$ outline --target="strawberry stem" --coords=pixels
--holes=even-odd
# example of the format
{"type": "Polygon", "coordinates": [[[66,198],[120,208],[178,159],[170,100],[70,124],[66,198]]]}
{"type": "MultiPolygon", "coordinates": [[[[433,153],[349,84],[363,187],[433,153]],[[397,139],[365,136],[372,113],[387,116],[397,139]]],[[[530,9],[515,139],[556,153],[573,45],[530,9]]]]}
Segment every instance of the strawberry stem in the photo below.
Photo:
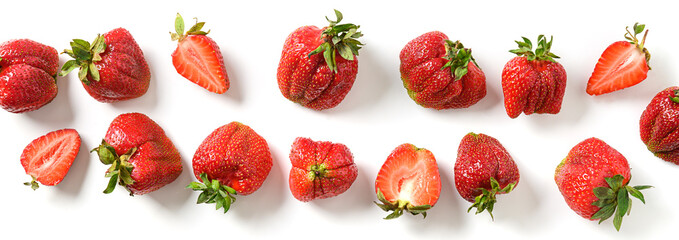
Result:
{"type": "Polygon", "coordinates": [[[604,178],[608,185],[608,187],[597,187],[593,189],[594,195],[599,199],[591,204],[600,208],[590,219],[595,220],[599,219],[599,224],[612,216],[614,217],[613,222],[615,228],[619,232],[622,222],[623,215],[628,215],[631,208],[632,203],[629,198],[629,194],[638,199],[645,204],[645,199],[643,195],[640,191],[652,187],[647,185],[637,186],[632,187],[627,185],[628,184],[623,185],[624,177],[618,173],[616,176],[604,178]]]}
{"type": "Polygon", "coordinates": [[[472,208],[477,208],[475,214],[478,214],[486,210],[490,215],[493,221],[494,217],[492,213],[494,205],[497,201],[496,198],[496,194],[501,193],[508,193],[512,191],[516,185],[516,183],[511,183],[507,184],[504,188],[500,189],[500,185],[498,181],[494,178],[490,176],[490,183],[491,187],[490,190],[483,188],[478,188],[482,193],[475,198],[475,202],[468,208],[467,212],[470,212],[472,208]]]}
{"type": "Polygon", "coordinates": [[[560,57],[551,52],[550,52],[552,44],[553,38],[552,36],[548,42],[544,35],[538,35],[538,45],[533,53],[532,47],[532,43],[527,37],[522,37],[523,42],[519,41],[514,41],[518,44],[519,48],[508,51],[515,54],[515,55],[526,57],[527,61],[541,60],[545,60],[553,62],[557,62],[553,59],[560,57]]]}
{"type": "Polygon", "coordinates": [[[95,81],[100,81],[100,75],[98,69],[94,63],[102,60],[101,55],[106,49],[105,39],[102,35],[99,35],[93,40],[92,44],[82,39],[75,39],[70,43],[71,49],[65,49],[61,54],[66,54],[73,58],[65,63],[58,74],[60,76],[64,76],[79,67],[78,77],[84,84],[89,84],[88,76],[95,81]]]}
{"type": "Polygon", "coordinates": [[[178,41],[180,42],[190,35],[206,35],[211,31],[209,30],[206,32],[201,30],[205,24],[205,22],[198,22],[197,18],[193,18],[197,21],[196,22],[187,32],[184,32],[185,25],[184,22],[183,18],[178,12],[175,19],[175,33],[170,32],[172,41],[178,41]]]}
{"type": "Polygon", "coordinates": [[[447,53],[445,59],[450,60],[440,69],[450,68],[452,76],[454,77],[456,81],[462,78],[468,71],[468,65],[471,60],[474,64],[478,67],[478,65],[471,54],[471,49],[467,48],[464,48],[463,44],[459,41],[453,42],[449,40],[445,40],[445,48],[447,53]]]}
{"type": "Polygon", "coordinates": [[[200,177],[200,182],[192,182],[185,188],[201,192],[197,200],[197,204],[206,203],[216,203],[216,210],[223,208],[225,214],[230,208],[232,204],[236,200],[235,196],[237,193],[234,189],[228,186],[221,184],[219,180],[214,179],[210,180],[206,173],[202,173],[198,176],[200,177]]]}
{"type": "Polygon", "coordinates": [[[107,171],[105,176],[110,178],[107,186],[103,193],[108,194],[112,192],[118,184],[125,187],[130,192],[130,196],[134,196],[128,186],[135,183],[131,176],[134,166],[128,161],[135,153],[137,149],[136,147],[131,148],[124,154],[119,156],[114,148],[103,139],[99,147],[96,147],[89,152],[97,152],[100,162],[106,165],[111,165],[107,171]]]}
{"type": "Polygon", "coordinates": [[[397,218],[401,216],[404,211],[408,212],[414,215],[422,214],[425,219],[427,215],[426,211],[433,207],[430,205],[422,205],[416,206],[412,205],[409,201],[401,200],[400,199],[393,202],[388,201],[383,194],[380,189],[377,189],[377,198],[382,203],[373,202],[385,212],[394,211],[384,218],[388,220],[397,218]]]}
{"type": "Polygon", "coordinates": [[[22,183],[26,186],[30,186],[34,191],[38,189],[39,187],[39,185],[37,181],[36,182],[36,177],[32,176],[31,175],[32,179],[30,182],[28,182],[22,183]]]}
{"type": "Polygon", "coordinates": [[[356,39],[364,35],[357,30],[360,26],[352,24],[338,24],[343,18],[342,12],[335,10],[336,20],[332,21],[326,15],[326,20],[331,24],[323,30],[321,37],[324,41],[322,44],[308,54],[308,57],[322,52],[326,63],[331,70],[336,73],[338,71],[337,67],[336,58],[337,52],[343,58],[349,61],[354,61],[354,56],[358,56],[358,51],[363,44],[356,39]]]}

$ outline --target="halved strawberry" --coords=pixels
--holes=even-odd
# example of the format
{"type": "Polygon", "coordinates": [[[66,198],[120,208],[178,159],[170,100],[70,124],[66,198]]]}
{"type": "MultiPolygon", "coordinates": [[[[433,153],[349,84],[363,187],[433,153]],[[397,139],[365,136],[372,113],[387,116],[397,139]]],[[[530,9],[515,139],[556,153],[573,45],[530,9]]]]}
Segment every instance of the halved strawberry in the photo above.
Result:
{"type": "Polygon", "coordinates": [[[32,182],[23,183],[35,190],[39,187],[38,182],[44,185],[52,186],[61,182],[67,173],[79,151],[81,140],[77,131],[73,129],[61,129],[49,133],[34,140],[25,147],[20,159],[21,163],[27,174],[32,177],[32,182]]]}
{"type": "Polygon", "coordinates": [[[201,30],[205,22],[198,22],[184,34],[184,20],[178,13],[175,21],[175,27],[176,33],[171,33],[172,41],[178,41],[178,45],[176,49],[172,54],[173,65],[179,74],[211,92],[220,94],[226,92],[230,85],[227,73],[225,67],[221,51],[215,41],[206,35],[210,32],[205,32],[201,30]]]}
{"type": "Polygon", "coordinates": [[[425,148],[418,148],[411,144],[406,143],[399,146],[391,153],[383,165],[378,174],[375,184],[375,188],[377,196],[381,203],[374,202],[385,211],[394,211],[384,219],[391,219],[396,218],[402,215],[404,210],[414,215],[421,214],[426,218],[426,211],[435,205],[439,197],[441,189],[441,182],[437,164],[433,154],[425,148]]]}
{"type": "Polygon", "coordinates": [[[650,70],[648,63],[650,59],[650,54],[644,45],[648,30],[644,34],[643,38],[639,41],[636,36],[644,30],[645,25],[636,23],[633,27],[634,35],[628,28],[624,37],[630,41],[619,41],[612,44],[603,52],[587,84],[586,92],[591,95],[599,95],[623,89],[637,84],[646,79],[648,70],[650,70]]]}

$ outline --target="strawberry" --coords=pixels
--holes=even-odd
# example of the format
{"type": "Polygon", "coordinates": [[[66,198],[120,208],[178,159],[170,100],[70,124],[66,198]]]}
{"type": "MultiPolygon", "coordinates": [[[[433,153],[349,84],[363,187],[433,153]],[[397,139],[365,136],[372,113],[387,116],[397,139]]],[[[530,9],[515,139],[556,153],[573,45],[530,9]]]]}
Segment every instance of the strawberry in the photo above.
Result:
{"type": "Polygon", "coordinates": [[[74,39],[70,44],[72,48],[63,52],[75,59],[66,61],[58,75],[64,76],[73,70],[79,68],[78,76],[89,95],[98,101],[106,103],[122,101],[139,97],[147,92],[150,81],[150,71],[142,51],[130,33],[125,28],[117,28],[95,38],[92,43],[79,39],[74,39]]]}
{"type": "Polygon", "coordinates": [[[348,148],[342,144],[325,141],[314,141],[308,138],[297,137],[293,143],[291,151],[289,156],[292,164],[290,172],[289,181],[290,190],[295,198],[303,202],[308,202],[315,199],[323,199],[336,196],[348,190],[356,178],[359,170],[353,160],[352,154],[348,148]]]}
{"type": "Polygon", "coordinates": [[[111,177],[108,186],[103,192],[107,194],[112,192],[117,184],[125,187],[131,195],[141,195],[152,192],[174,181],[182,173],[181,157],[178,151],[160,126],[146,115],[139,113],[126,113],[118,116],[112,121],[101,145],[91,151],[97,152],[99,159],[103,164],[112,166],[106,171],[106,177],[111,177]]]}
{"type": "Polygon", "coordinates": [[[44,185],[53,186],[61,182],[68,172],[79,151],[81,143],[80,137],[77,131],[73,129],[62,129],[50,132],[34,140],[25,147],[20,159],[21,163],[26,173],[32,177],[32,182],[23,183],[35,190],[39,187],[38,182],[44,185]]]}
{"type": "Polygon", "coordinates": [[[555,181],[567,204],[571,209],[584,218],[601,222],[613,216],[615,229],[619,231],[622,221],[622,217],[629,212],[631,205],[629,194],[645,203],[644,196],[640,191],[651,186],[627,186],[631,177],[629,165],[625,157],[616,150],[598,138],[589,138],[579,143],[571,149],[566,158],[557,166],[554,177],[555,181]]]}
{"type": "Polygon", "coordinates": [[[553,38],[547,41],[543,35],[538,35],[538,44],[534,53],[532,50],[532,42],[527,38],[523,37],[524,42],[516,41],[520,48],[509,51],[518,55],[506,63],[502,72],[502,86],[504,97],[505,110],[510,118],[517,118],[522,112],[527,115],[535,113],[545,113],[556,114],[560,112],[562,102],[565,91],[567,77],[566,72],[562,65],[555,61],[554,59],[559,57],[550,51],[553,38]]]}
{"type": "Polygon", "coordinates": [[[55,77],[58,70],[58,52],[52,47],[27,39],[19,39],[17,40],[11,40],[0,44],[0,107],[12,113],[21,113],[36,110],[49,103],[55,98],[58,91],[55,77]]]}
{"type": "Polygon", "coordinates": [[[476,214],[483,212],[486,209],[493,219],[492,211],[496,202],[496,194],[503,194],[511,192],[519,182],[520,175],[516,164],[505,148],[501,144],[498,140],[488,135],[482,134],[469,133],[463,137],[459,146],[457,158],[454,167],[455,185],[461,197],[474,204],[468,208],[468,212],[473,208],[477,208],[476,214]]]}
{"type": "Polygon", "coordinates": [[[221,51],[219,47],[212,38],[206,36],[209,32],[205,32],[201,30],[206,22],[197,22],[184,34],[184,20],[178,12],[175,21],[175,27],[176,33],[171,33],[171,37],[173,41],[178,41],[177,47],[172,54],[172,61],[174,66],[178,73],[187,79],[211,92],[220,94],[226,92],[229,87],[229,81],[221,51]]]}
{"type": "Polygon", "coordinates": [[[311,109],[322,110],[335,107],[343,100],[351,88],[357,75],[358,65],[358,51],[363,44],[356,39],[364,35],[358,31],[359,26],[352,24],[337,24],[344,18],[339,11],[335,10],[337,21],[332,21],[326,18],[331,24],[321,29],[315,26],[305,26],[298,28],[289,35],[285,41],[277,72],[277,78],[280,91],[289,100],[311,109]]]}
{"type": "Polygon", "coordinates": [[[650,151],[656,156],[666,161],[679,165],[679,133],[677,130],[679,123],[676,119],[679,119],[679,87],[675,86],[664,89],[655,96],[648,105],[642,114],[640,120],[640,131],[641,139],[650,151]]]}
{"type": "Polygon", "coordinates": [[[460,41],[452,42],[444,33],[436,31],[423,34],[407,43],[400,53],[400,66],[401,78],[409,96],[418,104],[424,107],[437,109],[460,108],[466,108],[480,101],[486,94],[485,75],[478,66],[471,54],[471,49],[465,48],[460,41]]]}
{"type": "Polygon", "coordinates": [[[200,145],[194,154],[193,163],[194,176],[201,182],[192,182],[186,187],[196,191],[201,191],[197,203],[216,203],[216,209],[224,208],[224,213],[226,213],[235,199],[235,195],[248,195],[256,191],[262,184],[267,177],[273,165],[273,160],[266,141],[252,129],[248,126],[238,122],[231,122],[213,131],[200,145]]]}
{"type": "Polygon", "coordinates": [[[405,211],[414,215],[421,214],[426,217],[426,211],[433,207],[436,203],[439,197],[441,189],[441,181],[436,161],[433,154],[425,148],[418,148],[411,144],[406,143],[401,145],[394,149],[380,169],[375,184],[375,189],[378,199],[382,204],[375,202],[380,208],[387,212],[394,211],[384,219],[391,219],[398,218],[405,211]]]}
{"type": "Polygon", "coordinates": [[[625,37],[628,41],[621,41],[615,42],[607,47],[600,57],[590,78],[587,84],[586,91],[589,95],[599,95],[608,93],[636,85],[645,79],[650,68],[649,66],[650,54],[644,45],[648,30],[645,31],[643,38],[639,41],[637,35],[644,31],[645,25],[636,23],[633,27],[633,34],[627,26],[625,37]]]}

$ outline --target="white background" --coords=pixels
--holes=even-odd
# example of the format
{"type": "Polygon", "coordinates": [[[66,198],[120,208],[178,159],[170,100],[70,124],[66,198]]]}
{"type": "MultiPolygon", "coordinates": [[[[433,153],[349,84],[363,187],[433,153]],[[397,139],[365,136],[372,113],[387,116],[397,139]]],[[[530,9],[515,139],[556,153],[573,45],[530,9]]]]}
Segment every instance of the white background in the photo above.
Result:
{"type": "MultiPolygon", "coordinates": [[[[53,102],[34,112],[16,114],[0,111],[0,151],[2,155],[0,179],[4,187],[0,207],[3,236],[55,237],[138,238],[144,237],[182,239],[210,237],[243,239],[281,237],[310,238],[458,239],[475,237],[544,238],[658,238],[675,231],[678,220],[676,177],[679,167],[654,157],[640,140],[638,130],[639,116],[656,92],[677,83],[677,9],[663,2],[601,1],[438,1],[415,1],[379,3],[368,1],[317,2],[280,1],[262,4],[256,1],[124,1],[102,2],[80,1],[5,1],[3,7],[0,41],[26,37],[63,51],[73,37],[91,41],[96,35],[120,26],[129,30],[141,47],[153,73],[149,91],[140,98],[112,104],[98,103],[85,92],[74,73],[58,79],[59,93],[53,102]],[[338,107],[320,112],[306,109],[283,98],[276,84],[276,71],[283,42],[289,33],[301,25],[327,26],[324,15],[334,19],[333,7],[342,11],[347,22],[361,25],[365,47],[360,51],[358,76],[352,90],[338,107]],[[656,187],[645,191],[646,206],[635,200],[632,214],[624,218],[621,232],[616,232],[610,220],[600,225],[582,218],[567,207],[553,180],[554,169],[575,144],[589,137],[599,137],[626,156],[632,168],[632,185],[650,184],[656,187]],[[468,109],[435,111],[418,106],[409,98],[400,81],[398,52],[413,38],[431,30],[439,30],[469,46],[487,78],[487,97],[468,109]],[[198,194],[183,188],[194,179],[190,163],[196,148],[211,131],[231,121],[240,121],[250,126],[268,141],[275,164],[263,186],[251,196],[240,196],[227,215],[215,210],[213,205],[195,205],[198,194]],[[144,112],[164,128],[181,153],[184,170],[176,181],[148,195],[129,197],[122,187],[107,195],[102,193],[108,180],[103,176],[106,168],[89,150],[99,143],[114,116],[129,112],[144,112]],[[553,49],[569,75],[562,111],[556,115],[531,115],[510,119],[505,113],[500,81],[502,67],[513,55],[508,51],[522,35],[534,40],[538,34],[554,35],[553,49]],[[374,181],[381,164],[397,145],[408,142],[432,150],[438,161],[443,186],[440,199],[427,218],[407,215],[389,221],[381,219],[388,214],[375,207],[374,181]],[[493,222],[487,214],[466,213],[468,205],[455,190],[452,171],[460,139],[470,131],[488,134],[500,140],[518,164],[522,179],[513,193],[499,197],[493,222]],[[290,145],[297,136],[343,143],[352,150],[360,174],[348,192],[334,198],[305,203],[294,200],[288,188],[290,145]],[[189,26],[194,16],[205,22],[212,38],[221,46],[232,88],[223,95],[212,94],[176,74],[169,57],[177,44],[170,40],[175,14],[180,11],[189,26]],[[637,21],[645,23],[650,30],[646,46],[652,54],[648,78],[636,87],[594,98],[585,93],[585,84],[602,51],[613,41],[623,40],[624,29],[637,21]],[[33,190],[21,184],[29,180],[18,160],[23,149],[32,139],[60,128],[76,128],[82,137],[82,147],[66,178],[57,186],[33,190]]],[[[69,58],[61,54],[61,64],[69,58]]]]}

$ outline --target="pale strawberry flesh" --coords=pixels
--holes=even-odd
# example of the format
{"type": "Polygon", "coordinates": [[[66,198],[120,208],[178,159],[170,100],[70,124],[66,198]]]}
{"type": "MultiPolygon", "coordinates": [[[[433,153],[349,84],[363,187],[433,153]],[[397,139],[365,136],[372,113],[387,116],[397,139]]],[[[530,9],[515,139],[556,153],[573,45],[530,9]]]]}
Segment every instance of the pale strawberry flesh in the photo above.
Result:
{"type": "Polygon", "coordinates": [[[52,186],[61,182],[67,173],[73,162],[78,154],[81,142],[79,135],[75,129],[63,129],[51,132],[32,141],[24,150],[21,156],[21,163],[27,174],[31,176],[37,181],[44,185],[52,186]]]}
{"type": "Polygon", "coordinates": [[[229,87],[229,82],[221,52],[216,43],[209,37],[202,35],[190,35],[178,43],[177,48],[172,55],[173,64],[179,74],[211,92],[220,94],[226,92],[229,87]]]}
{"type": "Polygon", "coordinates": [[[438,167],[434,158],[433,154],[425,149],[416,149],[414,146],[405,144],[400,146],[395,150],[379,172],[376,182],[376,190],[379,189],[387,200],[391,202],[401,201],[408,202],[413,206],[428,205],[433,206],[437,201],[440,194],[441,185],[438,171],[438,167]],[[410,150],[403,150],[407,148],[413,148],[410,150]]]}
{"type": "Polygon", "coordinates": [[[600,58],[588,82],[586,92],[591,95],[599,95],[630,87],[637,84],[646,79],[649,68],[647,62],[645,53],[634,44],[623,41],[619,41],[610,45],[604,52],[600,58]]]}

